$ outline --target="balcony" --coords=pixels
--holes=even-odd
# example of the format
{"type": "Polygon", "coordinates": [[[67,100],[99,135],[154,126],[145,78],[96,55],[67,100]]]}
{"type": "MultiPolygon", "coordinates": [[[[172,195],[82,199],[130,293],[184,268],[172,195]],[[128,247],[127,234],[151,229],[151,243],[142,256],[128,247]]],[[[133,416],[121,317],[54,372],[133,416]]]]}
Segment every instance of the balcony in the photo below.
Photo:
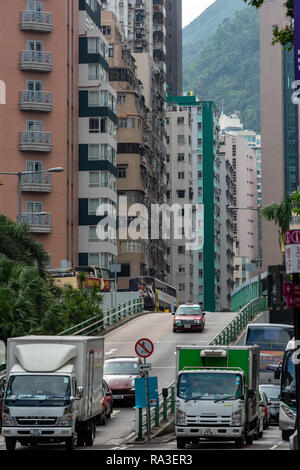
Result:
{"type": "Polygon", "coordinates": [[[21,216],[21,223],[29,225],[30,229],[30,232],[37,233],[51,233],[52,231],[51,220],[51,215],[48,213],[23,213],[21,216]]]}
{"type": "Polygon", "coordinates": [[[52,32],[53,27],[52,20],[52,16],[50,13],[39,11],[34,11],[29,10],[25,11],[21,11],[21,15],[20,26],[21,30],[26,31],[32,31],[43,32],[47,33],[52,32]]]}
{"type": "Polygon", "coordinates": [[[38,51],[26,50],[28,51],[21,51],[20,56],[20,69],[25,71],[28,70],[42,72],[52,72],[52,56],[50,52],[38,51]]]}
{"type": "Polygon", "coordinates": [[[52,111],[52,93],[50,92],[34,91],[30,90],[20,91],[20,97],[19,106],[22,111],[33,111],[48,112],[52,111]]]}
{"type": "Polygon", "coordinates": [[[28,173],[30,174],[26,174],[22,175],[22,191],[25,192],[46,192],[48,193],[52,191],[51,177],[50,173],[28,173]]]}
{"type": "Polygon", "coordinates": [[[20,133],[20,138],[19,149],[22,151],[51,152],[52,148],[52,141],[50,132],[24,131],[20,133]]]}

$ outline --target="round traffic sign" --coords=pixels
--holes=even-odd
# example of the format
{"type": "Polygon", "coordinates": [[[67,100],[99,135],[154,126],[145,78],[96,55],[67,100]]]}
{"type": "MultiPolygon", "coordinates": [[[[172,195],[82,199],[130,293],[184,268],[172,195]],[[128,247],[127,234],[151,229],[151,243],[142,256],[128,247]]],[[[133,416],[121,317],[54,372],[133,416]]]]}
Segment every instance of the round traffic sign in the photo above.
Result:
{"type": "Polygon", "coordinates": [[[135,345],[135,350],[136,354],[140,357],[145,358],[149,357],[153,353],[154,347],[152,341],[146,338],[141,338],[143,339],[139,339],[135,345]]]}

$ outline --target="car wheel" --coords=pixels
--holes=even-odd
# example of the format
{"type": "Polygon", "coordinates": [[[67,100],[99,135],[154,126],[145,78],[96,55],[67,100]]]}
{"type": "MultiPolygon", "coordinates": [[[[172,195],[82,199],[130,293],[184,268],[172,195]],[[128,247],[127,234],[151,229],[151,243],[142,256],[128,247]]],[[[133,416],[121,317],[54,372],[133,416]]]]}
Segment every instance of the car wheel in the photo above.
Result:
{"type": "Polygon", "coordinates": [[[6,450],[9,451],[15,451],[16,446],[16,442],[17,442],[15,438],[7,437],[5,439],[6,450]]]}
{"type": "Polygon", "coordinates": [[[101,422],[99,423],[103,426],[106,425],[107,419],[106,410],[104,410],[101,416],[101,422]]]}
{"type": "Polygon", "coordinates": [[[184,438],[177,438],[177,449],[185,449],[187,442],[188,441],[184,438]]]}

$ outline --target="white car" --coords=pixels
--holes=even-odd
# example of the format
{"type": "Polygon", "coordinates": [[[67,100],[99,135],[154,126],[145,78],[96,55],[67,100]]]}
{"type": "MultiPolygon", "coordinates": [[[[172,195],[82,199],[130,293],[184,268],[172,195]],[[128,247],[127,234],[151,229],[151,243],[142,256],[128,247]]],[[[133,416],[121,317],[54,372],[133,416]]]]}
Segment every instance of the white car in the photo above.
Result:
{"type": "Polygon", "coordinates": [[[262,396],[260,392],[259,394],[259,410],[258,423],[256,431],[254,434],[254,439],[256,439],[256,440],[263,437],[264,424],[265,420],[265,404],[262,396]]]}

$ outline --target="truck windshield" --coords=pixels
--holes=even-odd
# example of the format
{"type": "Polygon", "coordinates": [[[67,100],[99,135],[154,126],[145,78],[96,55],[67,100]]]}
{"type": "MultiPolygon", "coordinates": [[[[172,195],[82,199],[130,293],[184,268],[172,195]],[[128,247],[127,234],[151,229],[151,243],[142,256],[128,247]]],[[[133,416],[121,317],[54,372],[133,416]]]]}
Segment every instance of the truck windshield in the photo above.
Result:
{"type": "Polygon", "coordinates": [[[53,376],[37,375],[18,375],[10,377],[8,382],[5,399],[6,404],[14,405],[23,403],[28,404],[28,401],[50,401],[69,400],[71,393],[71,387],[70,378],[67,376],[59,376],[51,375],[53,376]]]}
{"type": "Polygon", "coordinates": [[[213,400],[225,398],[240,398],[242,395],[242,378],[240,374],[210,373],[182,373],[179,380],[177,393],[179,397],[185,399],[191,399],[195,398],[205,400],[213,400]]]}
{"type": "Polygon", "coordinates": [[[284,351],[288,342],[293,338],[294,334],[294,327],[285,326],[254,326],[248,328],[247,336],[246,341],[246,345],[254,345],[256,344],[260,346],[261,351],[284,351]]]}

